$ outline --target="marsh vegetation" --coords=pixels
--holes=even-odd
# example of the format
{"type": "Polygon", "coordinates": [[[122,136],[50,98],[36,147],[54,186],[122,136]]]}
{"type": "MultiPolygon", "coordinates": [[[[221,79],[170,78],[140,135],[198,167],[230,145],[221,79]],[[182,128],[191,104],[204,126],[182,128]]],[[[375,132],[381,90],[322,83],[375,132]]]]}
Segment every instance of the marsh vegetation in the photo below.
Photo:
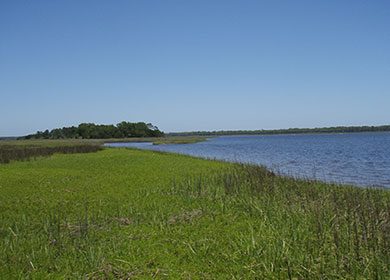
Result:
{"type": "Polygon", "coordinates": [[[0,275],[4,278],[85,278],[89,279],[144,278],[214,279],[218,277],[225,279],[357,279],[387,279],[390,272],[390,196],[387,190],[331,185],[312,180],[300,180],[278,176],[262,167],[205,160],[174,154],[126,149],[105,149],[96,153],[63,155],[56,154],[48,158],[0,165],[0,275]]]}
{"type": "Polygon", "coordinates": [[[58,142],[60,143],[50,143],[51,145],[47,142],[40,143],[36,142],[28,143],[24,142],[24,144],[18,143],[14,143],[17,141],[13,141],[10,143],[0,143],[0,164],[9,163],[12,161],[20,161],[34,159],[38,157],[43,157],[50,156],[56,153],[66,154],[77,153],[82,153],[97,152],[103,148],[97,144],[76,142],[69,144],[71,143],[58,142]]]}
{"type": "Polygon", "coordinates": [[[12,161],[21,161],[50,156],[56,153],[64,154],[77,153],[83,153],[96,152],[102,150],[104,144],[114,142],[119,143],[123,142],[127,143],[136,142],[149,142],[154,145],[171,144],[186,144],[200,142],[206,140],[206,137],[196,136],[171,136],[167,137],[138,137],[115,139],[111,138],[107,139],[39,139],[17,140],[4,140],[0,141],[0,164],[8,163],[12,161]]]}

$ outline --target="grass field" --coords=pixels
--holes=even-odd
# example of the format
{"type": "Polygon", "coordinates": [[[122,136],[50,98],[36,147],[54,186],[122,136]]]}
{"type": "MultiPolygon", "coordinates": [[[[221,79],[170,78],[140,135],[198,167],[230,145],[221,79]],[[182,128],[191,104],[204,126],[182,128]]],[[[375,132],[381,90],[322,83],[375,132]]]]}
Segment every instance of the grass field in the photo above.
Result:
{"type": "Polygon", "coordinates": [[[198,159],[186,156],[148,151],[112,148],[93,153],[75,154],[60,154],[29,161],[0,164],[0,279],[28,278],[33,279],[247,279],[390,279],[390,196],[389,191],[327,185],[319,182],[297,180],[276,176],[263,168],[198,159]]]}

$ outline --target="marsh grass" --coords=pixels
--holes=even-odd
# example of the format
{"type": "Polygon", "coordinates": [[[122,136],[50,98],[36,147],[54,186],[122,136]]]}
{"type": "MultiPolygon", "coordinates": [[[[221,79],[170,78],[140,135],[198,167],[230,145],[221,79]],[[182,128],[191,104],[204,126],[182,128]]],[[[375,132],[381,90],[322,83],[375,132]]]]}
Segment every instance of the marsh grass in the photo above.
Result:
{"type": "Polygon", "coordinates": [[[8,163],[12,161],[21,161],[35,159],[38,157],[45,157],[50,156],[56,153],[66,154],[77,153],[87,153],[101,151],[104,143],[121,142],[150,142],[155,145],[168,144],[189,144],[204,141],[208,138],[199,136],[170,136],[168,137],[143,137],[112,139],[68,139],[64,140],[59,139],[55,140],[44,139],[18,140],[6,140],[0,141],[0,164],[4,163],[8,163]]]}
{"type": "Polygon", "coordinates": [[[180,155],[127,149],[105,149],[96,153],[64,155],[58,154],[51,157],[25,162],[14,162],[0,167],[0,278],[9,279],[31,278],[36,279],[220,279],[390,279],[390,196],[387,190],[331,185],[312,180],[301,180],[279,176],[262,167],[205,160],[180,155]]]}
{"type": "Polygon", "coordinates": [[[201,136],[171,136],[167,137],[164,137],[152,139],[152,141],[151,141],[154,145],[169,144],[191,144],[206,141],[207,139],[207,137],[201,136]]]}
{"type": "Polygon", "coordinates": [[[208,199],[214,203],[218,203],[225,214],[235,212],[248,220],[248,228],[257,231],[260,219],[267,228],[266,232],[272,231],[271,235],[253,232],[248,236],[235,235],[237,250],[248,245],[246,255],[249,262],[258,264],[251,269],[254,274],[272,278],[296,279],[335,278],[388,279],[390,274],[390,197],[388,192],[381,189],[331,185],[312,180],[302,180],[278,176],[262,167],[245,164],[237,164],[220,173],[212,176],[191,176],[179,183],[173,182],[174,188],[180,195],[208,199]]]}
{"type": "Polygon", "coordinates": [[[127,138],[111,139],[97,140],[102,142],[103,143],[123,143],[130,142],[128,143],[135,142],[149,142],[153,144],[153,145],[172,144],[192,144],[194,143],[206,141],[206,140],[211,137],[201,136],[167,136],[163,137],[139,137],[127,138]]]}
{"type": "Polygon", "coordinates": [[[8,163],[12,161],[17,161],[35,159],[38,157],[45,157],[50,156],[56,153],[66,154],[77,153],[85,153],[96,152],[103,149],[99,145],[83,144],[75,144],[73,145],[44,146],[37,146],[33,145],[29,146],[25,145],[0,145],[0,163],[8,163]]]}

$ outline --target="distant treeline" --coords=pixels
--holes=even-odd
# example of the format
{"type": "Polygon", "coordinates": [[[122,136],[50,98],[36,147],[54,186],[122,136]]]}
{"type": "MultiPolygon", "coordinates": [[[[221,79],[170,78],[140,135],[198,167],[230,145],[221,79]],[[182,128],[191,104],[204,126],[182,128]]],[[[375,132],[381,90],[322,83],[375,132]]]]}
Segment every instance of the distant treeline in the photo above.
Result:
{"type": "Polygon", "coordinates": [[[263,135],[286,134],[292,134],[315,133],[341,133],[364,132],[377,132],[390,131],[390,125],[384,125],[382,126],[347,126],[330,127],[318,128],[293,128],[287,129],[265,130],[232,130],[210,131],[181,132],[175,133],[171,133],[168,135],[185,136],[209,136],[232,135],[263,135]]]}
{"type": "Polygon", "coordinates": [[[83,123],[77,126],[58,128],[52,130],[38,131],[37,133],[18,138],[20,139],[103,139],[116,138],[139,137],[160,137],[164,136],[164,133],[150,123],[147,124],[143,122],[133,123],[124,121],[115,125],[100,125],[92,123],[83,123]]]}

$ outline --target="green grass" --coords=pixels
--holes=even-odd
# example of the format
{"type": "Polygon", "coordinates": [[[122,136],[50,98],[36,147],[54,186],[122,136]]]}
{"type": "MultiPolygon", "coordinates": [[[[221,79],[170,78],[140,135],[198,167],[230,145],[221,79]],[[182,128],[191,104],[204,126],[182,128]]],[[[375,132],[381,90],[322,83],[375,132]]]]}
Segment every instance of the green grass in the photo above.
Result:
{"type": "Polygon", "coordinates": [[[198,159],[181,155],[126,149],[106,149],[96,153],[63,155],[59,154],[37,160],[0,165],[0,279],[28,278],[33,279],[157,279],[390,279],[390,196],[388,191],[326,185],[319,182],[297,180],[276,176],[263,168],[198,159]]]}
{"type": "Polygon", "coordinates": [[[28,140],[1,140],[0,143],[0,150],[4,147],[11,146],[18,148],[16,147],[52,147],[65,146],[84,145],[88,144],[90,145],[97,144],[95,145],[100,145],[105,142],[103,140],[89,139],[60,139],[56,140],[44,139],[30,139],[28,140]]]}
{"type": "Polygon", "coordinates": [[[95,145],[100,145],[105,143],[118,142],[151,142],[155,144],[183,144],[194,143],[204,141],[210,137],[200,136],[168,136],[164,137],[141,137],[123,138],[101,139],[57,139],[53,140],[49,139],[40,139],[18,140],[0,140],[0,149],[4,146],[37,146],[44,147],[80,145],[86,145],[84,144],[95,145]]]}
{"type": "Polygon", "coordinates": [[[168,144],[186,144],[204,141],[208,138],[205,137],[191,136],[170,136],[172,137],[136,138],[106,139],[62,139],[52,140],[48,139],[10,140],[0,141],[0,164],[18,160],[28,160],[39,157],[52,155],[55,153],[61,153],[65,154],[74,153],[82,153],[95,152],[102,149],[103,143],[118,142],[151,142],[155,145],[168,144]]]}
{"type": "Polygon", "coordinates": [[[50,156],[56,153],[68,154],[75,153],[85,153],[94,152],[102,150],[102,146],[98,143],[94,143],[70,141],[68,142],[64,141],[60,142],[44,141],[33,141],[29,143],[26,141],[12,141],[8,143],[0,143],[0,164],[9,163],[12,161],[19,161],[28,160],[39,157],[50,156]]]}

